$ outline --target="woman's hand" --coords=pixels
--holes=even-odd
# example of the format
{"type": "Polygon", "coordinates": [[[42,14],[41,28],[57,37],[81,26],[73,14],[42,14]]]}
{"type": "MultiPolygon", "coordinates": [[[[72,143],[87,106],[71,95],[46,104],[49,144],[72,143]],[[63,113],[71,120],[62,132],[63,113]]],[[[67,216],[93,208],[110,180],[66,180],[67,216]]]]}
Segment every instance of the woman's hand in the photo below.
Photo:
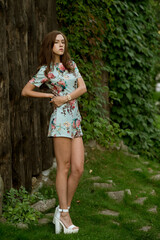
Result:
{"type": "Polygon", "coordinates": [[[57,97],[53,97],[50,102],[51,103],[53,103],[55,107],[58,107],[62,105],[67,102],[68,98],[67,100],[67,96],[55,96],[57,97]]]}
{"type": "Polygon", "coordinates": [[[51,100],[54,96],[55,98],[54,94],[48,94],[48,96],[51,100]]]}

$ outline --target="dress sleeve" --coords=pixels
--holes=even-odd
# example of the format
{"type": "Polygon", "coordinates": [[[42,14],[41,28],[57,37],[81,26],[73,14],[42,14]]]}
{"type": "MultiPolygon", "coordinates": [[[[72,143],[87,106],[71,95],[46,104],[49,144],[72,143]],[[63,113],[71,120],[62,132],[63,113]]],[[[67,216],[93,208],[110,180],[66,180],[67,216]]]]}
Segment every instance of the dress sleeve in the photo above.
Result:
{"type": "Polygon", "coordinates": [[[82,78],[82,77],[76,64],[73,60],[72,62],[74,69],[74,71],[76,78],[82,78]]]}
{"type": "Polygon", "coordinates": [[[29,80],[29,82],[37,87],[39,87],[44,83],[48,81],[48,79],[45,75],[44,73],[45,69],[45,66],[42,66],[36,74],[36,75],[33,76],[31,80],[29,80]]]}

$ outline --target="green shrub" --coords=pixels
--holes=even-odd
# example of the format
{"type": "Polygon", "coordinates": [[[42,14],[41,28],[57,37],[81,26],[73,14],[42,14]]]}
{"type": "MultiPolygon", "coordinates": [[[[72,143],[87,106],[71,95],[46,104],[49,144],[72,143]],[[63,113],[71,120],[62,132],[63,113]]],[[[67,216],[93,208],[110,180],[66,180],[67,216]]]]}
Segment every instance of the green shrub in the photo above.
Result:
{"type": "Polygon", "coordinates": [[[28,193],[25,189],[24,187],[20,187],[19,191],[13,188],[12,188],[4,194],[3,207],[3,212],[2,216],[6,218],[7,222],[13,223],[17,223],[21,222],[24,223],[28,223],[28,224],[33,222],[37,223],[38,221],[38,219],[41,215],[41,213],[31,208],[30,204],[35,202],[39,197],[35,195],[31,196],[28,193]]]}
{"type": "Polygon", "coordinates": [[[43,198],[44,199],[50,199],[55,197],[56,193],[53,187],[47,186],[48,185],[43,185],[39,190],[38,194],[40,194],[43,198]]]}

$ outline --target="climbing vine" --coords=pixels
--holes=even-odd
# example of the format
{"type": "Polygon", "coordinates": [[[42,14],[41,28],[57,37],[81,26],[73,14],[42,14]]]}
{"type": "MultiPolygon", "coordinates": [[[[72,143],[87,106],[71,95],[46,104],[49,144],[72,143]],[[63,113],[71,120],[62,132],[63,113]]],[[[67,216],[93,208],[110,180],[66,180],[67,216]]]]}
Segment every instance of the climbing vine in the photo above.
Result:
{"type": "Polygon", "coordinates": [[[137,1],[102,0],[104,1],[93,0],[65,1],[57,0],[57,15],[59,28],[68,36],[70,53],[76,62],[85,80],[88,92],[80,98],[80,107],[83,120],[82,127],[85,132],[84,136],[84,140],[95,139],[102,144],[106,146],[117,141],[121,137],[133,152],[143,153],[145,155],[158,158],[160,144],[159,143],[160,134],[156,127],[154,118],[156,111],[155,105],[153,100],[153,94],[155,82],[155,66],[157,66],[158,46],[159,37],[153,9],[149,0],[137,1]],[[104,87],[103,80],[103,72],[107,72],[109,79],[109,84],[104,87]],[[110,110],[110,115],[104,107],[106,100],[110,110]],[[109,96],[109,101],[105,97],[107,93],[109,96]]]}
{"type": "MultiPolygon", "coordinates": [[[[97,8],[99,1],[89,1],[85,2],[81,0],[77,2],[78,1],[65,1],[57,0],[57,15],[60,28],[67,36],[69,43],[70,54],[77,64],[84,79],[87,86],[87,92],[79,100],[79,104],[82,116],[82,126],[84,133],[84,141],[87,141],[91,139],[95,139],[101,144],[107,147],[118,141],[118,140],[123,134],[123,130],[121,130],[118,123],[111,122],[113,121],[107,117],[108,115],[107,111],[102,107],[105,101],[106,101],[103,96],[108,90],[107,85],[102,88],[101,84],[102,78],[102,70],[108,70],[108,65],[103,63],[102,58],[105,50],[104,41],[105,36],[104,34],[108,27],[105,25],[105,21],[101,17],[103,9],[97,8]]],[[[112,21],[111,17],[106,7],[106,14],[108,14],[108,22],[112,21]]],[[[112,0],[107,2],[107,6],[111,6],[112,0]]]]}
{"type": "Polygon", "coordinates": [[[114,47],[114,52],[112,48],[108,48],[108,54],[105,58],[112,69],[113,73],[110,78],[110,88],[116,92],[119,100],[115,100],[112,109],[112,119],[120,124],[121,128],[126,130],[124,138],[126,144],[131,146],[132,150],[142,153],[142,154],[158,158],[159,147],[157,149],[155,145],[159,146],[159,139],[160,134],[155,125],[155,114],[156,110],[154,101],[153,100],[153,95],[155,84],[155,67],[157,62],[158,46],[158,31],[153,14],[153,10],[149,1],[142,1],[140,5],[139,2],[123,1],[114,1],[111,10],[111,15],[114,16],[114,35],[110,32],[108,36],[114,47]]]}

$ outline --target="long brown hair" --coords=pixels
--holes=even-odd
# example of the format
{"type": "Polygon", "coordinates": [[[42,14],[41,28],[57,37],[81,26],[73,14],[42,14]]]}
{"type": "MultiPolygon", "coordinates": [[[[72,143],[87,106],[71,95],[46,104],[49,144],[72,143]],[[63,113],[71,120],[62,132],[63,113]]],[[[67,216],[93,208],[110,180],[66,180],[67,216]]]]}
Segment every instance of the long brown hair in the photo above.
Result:
{"type": "Polygon", "coordinates": [[[64,37],[65,43],[65,45],[64,54],[60,56],[60,60],[63,64],[66,69],[70,72],[74,71],[71,63],[71,59],[70,55],[68,51],[68,42],[66,36],[60,31],[55,30],[51,32],[49,32],[44,38],[41,47],[39,57],[39,65],[38,69],[40,69],[41,66],[45,65],[47,66],[45,72],[46,78],[50,70],[50,66],[52,62],[54,65],[55,55],[52,49],[53,49],[54,43],[57,35],[60,34],[64,37]]]}

